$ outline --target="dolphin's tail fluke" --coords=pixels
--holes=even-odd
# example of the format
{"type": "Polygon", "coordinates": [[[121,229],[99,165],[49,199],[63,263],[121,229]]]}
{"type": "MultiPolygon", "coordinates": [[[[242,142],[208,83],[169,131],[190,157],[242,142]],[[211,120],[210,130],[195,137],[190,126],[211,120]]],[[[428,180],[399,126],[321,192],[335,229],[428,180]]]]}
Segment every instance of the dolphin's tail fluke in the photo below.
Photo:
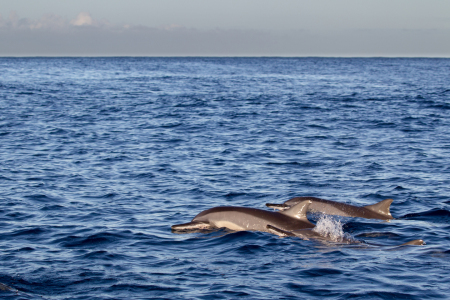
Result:
{"type": "Polygon", "coordinates": [[[393,201],[393,199],[386,199],[382,201],[381,201],[378,203],[372,205],[364,206],[365,208],[382,215],[386,217],[388,219],[393,219],[393,218],[390,212],[390,206],[393,201]]]}
{"type": "Polygon", "coordinates": [[[211,227],[209,223],[203,222],[202,222],[195,221],[187,223],[174,225],[171,226],[172,231],[186,231],[193,230],[208,229],[211,227]]]}
{"type": "Polygon", "coordinates": [[[289,208],[289,206],[284,204],[280,204],[266,203],[266,205],[267,207],[272,208],[278,210],[284,210],[288,208],[289,208]]]}

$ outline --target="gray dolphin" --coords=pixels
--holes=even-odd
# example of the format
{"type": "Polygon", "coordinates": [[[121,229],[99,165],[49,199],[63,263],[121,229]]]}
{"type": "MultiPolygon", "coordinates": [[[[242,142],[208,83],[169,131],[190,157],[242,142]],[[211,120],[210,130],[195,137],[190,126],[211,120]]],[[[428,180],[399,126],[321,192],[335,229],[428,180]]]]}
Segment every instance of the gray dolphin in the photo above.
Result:
{"type": "Polygon", "coordinates": [[[331,215],[337,215],[347,217],[357,217],[369,219],[374,219],[389,220],[394,219],[390,213],[390,206],[393,201],[392,199],[386,199],[375,204],[361,207],[359,207],[343,203],[312,197],[295,197],[281,204],[265,203],[268,207],[281,210],[287,209],[301,202],[308,200],[313,201],[309,207],[308,211],[315,212],[320,212],[331,215]]]}
{"type": "MultiPolygon", "coordinates": [[[[328,236],[323,236],[318,232],[311,230],[316,226],[307,220],[306,214],[313,201],[309,200],[305,200],[296,204],[292,207],[279,212],[275,212],[245,207],[216,207],[203,211],[193,218],[191,222],[171,226],[173,232],[179,232],[192,231],[205,229],[224,228],[236,231],[259,231],[272,233],[282,237],[285,236],[295,236],[306,240],[311,239],[326,241],[331,240],[328,236]]],[[[344,236],[337,242],[350,243],[361,243],[361,242],[344,236]]],[[[423,240],[415,240],[401,245],[423,245],[423,240]]]]}
{"type": "Polygon", "coordinates": [[[191,222],[183,224],[174,225],[171,227],[173,231],[180,231],[204,229],[219,228],[227,228],[231,230],[238,231],[246,230],[251,231],[258,231],[269,232],[267,225],[271,225],[282,230],[290,231],[298,229],[313,228],[315,225],[308,221],[306,214],[308,207],[313,201],[306,200],[296,204],[290,208],[280,212],[268,211],[258,209],[243,207],[216,207],[203,211],[193,218],[191,222]]]}
{"type": "MultiPolygon", "coordinates": [[[[304,229],[300,229],[289,231],[283,230],[271,225],[267,225],[268,232],[272,233],[281,237],[298,237],[305,240],[314,239],[316,240],[327,241],[329,240],[329,238],[321,235],[313,230],[304,229]]],[[[343,236],[338,242],[350,244],[363,244],[363,242],[350,238],[343,236]]],[[[416,239],[396,246],[422,245],[426,243],[421,239],[416,239]]],[[[383,245],[375,244],[371,243],[365,243],[373,246],[385,246],[383,245]]]]}

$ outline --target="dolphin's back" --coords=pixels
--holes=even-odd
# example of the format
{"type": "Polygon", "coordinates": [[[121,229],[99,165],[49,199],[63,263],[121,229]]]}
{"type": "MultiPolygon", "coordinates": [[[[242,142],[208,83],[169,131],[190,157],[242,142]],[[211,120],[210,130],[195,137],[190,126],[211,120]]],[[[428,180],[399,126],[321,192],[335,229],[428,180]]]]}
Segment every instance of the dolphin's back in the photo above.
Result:
{"type": "Polygon", "coordinates": [[[267,225],[272,225],[283,230],[292,230],[304,228],[313,228],[314,224],[310,223],[305,217],[300,219],[289,217],[282,213],[244,207],[238,207],[228,206],[226,207],[215,207],[204,211],[198,214],[192,221],[195,222],[207,222],[214,226],[219,228],[224,227],[234,230],[248,230],[267,231],[267,225]]]}
{"type": "Polygon", "coordinates": [[[303,201],[308,200],[312,201],[308,209],[312,212],[319,212],[331,215],[337,215],[347,217],[358,217],[370,219],[377,219],[388,220],[393,218],[389,210],[392,199],[387,199],[375,204],[362,207],[359,207],[347,204],[323,199],[315,197],[295,197],[283,203],[284,207],[290,207],[294,205],[303,201]]]}

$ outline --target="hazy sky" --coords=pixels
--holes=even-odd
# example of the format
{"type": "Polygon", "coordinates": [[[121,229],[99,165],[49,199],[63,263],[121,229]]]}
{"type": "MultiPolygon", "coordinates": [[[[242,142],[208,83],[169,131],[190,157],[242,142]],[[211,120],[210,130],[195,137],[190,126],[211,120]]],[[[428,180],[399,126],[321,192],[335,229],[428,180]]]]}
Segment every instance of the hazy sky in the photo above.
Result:
{"type": "Polygon", "coordinates": [[[147,0],[0,0],[0,56],[43,55],[216,55],[323,56],[439,56],[450,57],[450,1],[445,0],[147,0]]]}

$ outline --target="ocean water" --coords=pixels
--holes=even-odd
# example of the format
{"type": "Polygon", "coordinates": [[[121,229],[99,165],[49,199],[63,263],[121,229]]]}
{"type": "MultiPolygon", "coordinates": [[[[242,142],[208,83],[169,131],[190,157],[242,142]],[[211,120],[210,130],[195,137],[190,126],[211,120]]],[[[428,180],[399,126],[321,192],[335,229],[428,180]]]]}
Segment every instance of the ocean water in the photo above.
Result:
{"type": "Polygon", "coordinates": [[[0,58],[0,281],[15,291],[0,291],[0,297],[7,299],[404,299],[449,299],[450,288],[450,59],[342,58],[0,58]],[[189,222],[200,211],[216,206],[242,206],[265,209],[265,202],[281,203],[295,196],[314,196],[360,206],[372,204],[387,198],[395,199],[390,210],[395,219],[391,222],[311,215],[310,219],[335,234],[349,236],[360,244],[348,244],[278,237],[269,233],[217,231],[176,234],[171,232],[170,225],[189,222]],[[424,239],[425,246],[396,246],[413,239],[424,239]]]}

